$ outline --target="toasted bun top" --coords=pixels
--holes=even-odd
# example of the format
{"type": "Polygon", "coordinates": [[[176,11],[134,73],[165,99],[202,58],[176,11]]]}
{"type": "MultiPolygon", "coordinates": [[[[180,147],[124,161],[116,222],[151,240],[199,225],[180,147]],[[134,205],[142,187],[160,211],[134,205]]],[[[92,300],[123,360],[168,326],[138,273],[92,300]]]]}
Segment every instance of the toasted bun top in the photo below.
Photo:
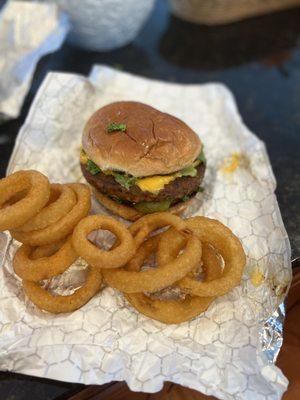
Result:
{"type": "Polygon", "coordinates": [[[84,129],[82,144],[89,158],[93,161],[103,170],[109,169],[123,171],[137,177],[171,173],[189,166],[197,157],[201,149],[201,143],[198,135],[182,121],[175,117],[157,110],[147,105],[136,102],[128,102],[122,101],[107,105],[95,112],[88,121],[84,129]],[[107,132],[107,126],[111,123],[126,124],[126,131],[107,132]]]}

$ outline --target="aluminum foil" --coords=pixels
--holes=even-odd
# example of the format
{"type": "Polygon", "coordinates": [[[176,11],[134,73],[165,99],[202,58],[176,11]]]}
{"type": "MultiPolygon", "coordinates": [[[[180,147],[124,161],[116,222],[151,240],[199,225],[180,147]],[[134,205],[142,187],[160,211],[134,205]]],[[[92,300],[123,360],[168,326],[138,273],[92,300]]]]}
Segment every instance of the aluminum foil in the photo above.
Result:
{"type": "Polygon", "coordinates": [[[265,356],[270,363],[275,363],[282,345],[283,339],[283,329],[285,314],[285,307],[283,302],[278,308],[272,315],[264,324],[259,334],[263,352],[265,356]]]}
{"type": "Polygon", "coordinates": [[[57,5],[51,4],[40,4],[33,2],[10,1],[3,9],[0,16],[0,116],[2,119],[9,118],[16,118],[19,114],[25,97],[29,89],[35,68],[40,58],[49,53],[56,51],[62,44],[69,29],[68,19],[64,13],[58,11],[57,5]]]}
{"type": "MultiPolygon", "coordinates": [[[[53,182],[84,181],[77,161],[83,126],[94,110],[110,102],[118,100],[135,100],[144,102],[177,116],[194,128],[204,142],[208,161],[203,193],[198,194],[193,205],[187,209],[186,215],[204,215],[218,219],[230,227],[241,240],[247,256],[247,262],[241,284],[226,295],[216,299],[206,312],[194,320],[178,325],[165,325],[139,314],[126,302],[121,293],[110,288],[106,288],[81,309],[66,315],[53,315],[40,311],[25,298],[21,283],[12,271],[12,259],[18,244],[7,235],[0,239],[0,253],[4,255],[3,266],[0,270],[0,369],[55,379],[92,384],[123,380],[135,391],[153,392],[161,390],[164,381],[175,382],[221,399],[258,399],[271,400],[280,399],[289,382],[274,364],[282,339],[282,303],[291,279],[290,246],[274,193],[276,184],[264,145],[242,122],[232,95],[227,88],[219,84],[193,85],[179,85],[144,79],[103,66],[96,66],[88,79],[72,74],[52,73],[47,76],[34,101],[26,122],[20,132],[8,169],[8,173],[24,168],[35,168],[47,174],[53,182]]],[[[54,280],[53,286],[57,286],[60,292],[78,287],[83,281],[85,276],[83,263],[75,263],[68,271],[54,280]]],[[[101,230],[96,238],[104,247],[110,240],[101,230]]],[[[93,212],[107,213],[104,209],[93,200],[93,212]]]]}

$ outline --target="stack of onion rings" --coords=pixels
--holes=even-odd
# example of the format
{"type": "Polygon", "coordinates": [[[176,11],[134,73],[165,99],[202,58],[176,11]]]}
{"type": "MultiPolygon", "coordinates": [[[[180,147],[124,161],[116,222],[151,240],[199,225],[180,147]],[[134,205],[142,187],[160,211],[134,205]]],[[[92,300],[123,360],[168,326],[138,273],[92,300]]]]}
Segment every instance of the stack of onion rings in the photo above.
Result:
{"type": "Polygon", "coordinates": [[[11,235],[17,240],[31,246],[41,246],[59,241],[71,233],[75,227],[80,221],[83,218],[88,214],[91,205],[90,192],[89,188],[86,185],[78,183],[79,184],[68,184],[67,186],[75,192],[76,196],[76,204],[72,207],[70,211],[56,222],[49,225],[44,228],[25,232],[14,230],[11,231],[11,235]]]}
{"type": "MultiPolygon", "coordinates": [[[[170,225],[180,234],[184,242],[184,251],[176,258],[165,263],[158,268],[154,269],[149,269],[145,271],[129,270],[125,268],[120,268],[116,270],[108,269],[102,272],[105,280],[109,285],[126,293],[136,293],[146,291],[151,293],[162,289],[181,279],[195,267],[201,257],[201,243],[195,235],[191,235],[185,231],[186,227],[185,221],[179,217],[168,213],[154,213],[143,217],[131,225],[129,229],[133,236],[138,249],[153,230],[170,225]]],[[[133,258],[132,263],[137,259],[133,258]]]]}
{"type": "Polygon", "coordinates": [[[103,270],[104,279],[109,285],[122,291],[125,297],[134,308],[149,317],[168,324],[184,322],[193,318],[206,310],[216,297],[224,294],[240,283],[245,263],[245,255],[240,242],[230,230],[218,221],[203,217],[196,217],[183,221],[167,213],[158,213],[143,217],[131,225],[129,229],[133,235],[137,246],[137,253],[124,268],[103,270]],[[154,297],[151,294],[174,285],[179,289],[184,298],[167,299],[154,297]],[[141,271],[144,262],[150,254],[156,254],[157,267],[141,271]],[[148,236],[152,231],[166,225],[171,225],[170,229],[155,236],[148,236]],[[195,271],[201,261],[205,276],[203,280],[197,279],[195,271]],[[191,252],[188,251],[188,237],[199,240],[191,252]],[[177,268],[179,260],[188,260],[189,268],[177,268]],[[179,278],[181,272],[183,277],[179,278]]]}
{"type": "Polygon", "coordinates": [[[66,185],[58,184],[51,184],[50,190],[51,188],[50,198],[48,204],[34,217],[23,225],[18,227],[18,232],[29,232],[35,230],[39,230],[43,229],[52,224],[56,222],[60,219],[72,209],[75,205],[77,201],[75,192],[72,188],[66,185]]]}
{"type": "MultiPolygon", "coordinates": [[[[149,317],[164,323],[171,324],[181,323],[189,320],[195,317],[205,311],[216,297],[203,297],[186,295],[184,299],[162,299],[154,298],[143,293],[135,293],[131,294],[125,293],[125,297],[132,306],[140,312],[149,317]]],[[[218,258],[210,246],[203,244],[202,251],[203,268],[205,273],[205,277],[204,281],[211,281],[218,278],[222,275],[222,268],[218,258]]],[[[147,246],[148,242],[144,242],[137,252],[137,261],[128,265],[128,270],[138,270],[149,255],[156,250],[158,243],[155,243],[151,237],[148,241],[150,245],[147,246]]]]}
{"type": "Polygon", "coordinates": [[[240,283],[246,261],[244,251],[238,238],[226,227],[218,221],[204,217],[196,217],[185,220],[176,215],[166,212],[153,213],[137,219],[138,215],[133,216],[136,221],[128,228],[122,223],[111,217],[100,215],[87,216],[90,210],[91,202],[90,189],[84,184],[50,184],[47,178],[37,171],[19,171],[0,181],[0,230],[10,230],[12,236],[23,244],[17,251],[13,260],[13,270],[22,280],[24,290],[28,297],[35,305],[43,310],[54,313],[61,313],[74,311],[85,304],[101,289],[103,278],[108,285],[121,291],[130,304],[136,309],[147,316],[167,324],[184,322],[193,318],[205,311],[217,296],[222,296],[240,283]],[[88,263],[88,272],[86,282],[71,295],[55,295],[45,289],[41,282],[62,274],[76,261],[79,256],[88,263]],[[90,233],[98,229],[107,230],[117,236],[114,245],[108,250],[99,248],[87,238],[90,233]],[[145,260],[154,255],[156,260],[157,267],[143,268],[145,260]],[[204,278],[200,280],[198,274],[199,266],[203,268],[204,278]],[[164,297],[167,290],[173,297],[164,297]],[[180,292],[180,296],[174,297],[175,292],[180,292]]]}
{"type": "Polygon", "coordinates": [[[41,287],[39,282],[64,273],[77,259],[78,255],[72,245],[72,232],[75,227],[89,212],[91,204],[90,189],[84,184],[50,184],[47,178],[39,172],[30,170],[28,171],[19,171],[5,178],[0,180],[0,230],[10,230],[12,236],[23,244],[17,251],[13,260],[13,268],[15,272],[22,280],[24,289],[28,297],[40,308],[54,313],[69,312],[79,308],[98,292],[102,283],[102,275],[98,269],[90,266],[86,283],[71,296],[54,296],[41,287]]]}
{"type": "MultiPolygon", "coordinates": [[[[201,257],[201,243],[196,236],[190,236],[185,240],[186,244],[184,250],[178,257],[162,265],[158,268],[152,268],[142,271],[131,268],[119,268],[116,270],[109,269],[103,270],[103,275],[106,282],[111,286],[125,293],[130,293],[147,292],[152,293],[161,290],[179,280],[183,278],[188,273],[198,264],[201,257]]],[[[132,264],[136,264],[136,258],[133,258],[132,264]]]]}
{"type": "MultiPolygon", "coordinates": [[[[178,282],[178,286],[186,293],[201,296],[220,296],[225,294],[240,283],[242,276],[246,260],[242,246],[239,240],[231,231],[231,230],[218,221],[204,217],[194,217],[186,221],[188,228],[200,239],[202,243],[209,243],[216,249],[223,258],[225,264],[222,278],[208,282],[201,282],[187,276],[178,282]]],[[[159,263],[164,263],[168,258],[168,253],[173,251],[177,252],[176,247],[180,246],[180,237],[175,230],[170,230],[163,235],[159,244],[158,253],[158,257],[159,263]]]]}

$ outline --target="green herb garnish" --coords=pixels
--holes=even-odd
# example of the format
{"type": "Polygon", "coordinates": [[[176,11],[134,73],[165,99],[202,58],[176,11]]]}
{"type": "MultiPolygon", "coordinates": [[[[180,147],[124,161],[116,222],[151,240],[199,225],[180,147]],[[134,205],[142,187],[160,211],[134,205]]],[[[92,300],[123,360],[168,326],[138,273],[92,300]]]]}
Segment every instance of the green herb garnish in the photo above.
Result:
{"type": "Polygon", "coordinates": [[[133,186],[136,182],[136,178],[132,176],[126,175],[121,173],[113,172],[113,175],[116,181],[122,186],[129,190],[131,186],[133,186]]]}
{"type": "Polygon", "coordinates": [[[195,167],[191,166],[187,167],[179,171],[180,177],[187,176],[195,177],[197,174],[197,169],[195,167]]]}
{"type": "Polygon", "coordinates": [[[144,214],[167,211],[169,208],[171,204],[171,200],[162,200],[164,201],[152,202],[140,202],[133,205],[135,209],[144,214]]]}
{"type": "Polygon", "coordinates": [[[91,160],[89,159],[87,162],[86,166],[88,170],[92,175],[96,175],[97,174],[101,171],[99,167],[91,160]]]}
{"type": "Polygon", "coordinates": [[[202,187],[199,187],[197,190],[197,192],[201,193],[205,191],[206,190],[202,187]]]}
{"type": "Polygon", "coordinates": [[[126,130],[126,124],[120,123],[120,124],[113,122],[108,124],[106,130],[107,128],[107,132],[110,133],[117,131],[121,131],[125,132],[126,130]]]}
{"type": "Polygon", "coordinates": [[[196,158],[205,165],[206,165],[207,162],[204,151],[204,145],[202,145],[202,148],[200,153],[198,157],[196,158]]]}

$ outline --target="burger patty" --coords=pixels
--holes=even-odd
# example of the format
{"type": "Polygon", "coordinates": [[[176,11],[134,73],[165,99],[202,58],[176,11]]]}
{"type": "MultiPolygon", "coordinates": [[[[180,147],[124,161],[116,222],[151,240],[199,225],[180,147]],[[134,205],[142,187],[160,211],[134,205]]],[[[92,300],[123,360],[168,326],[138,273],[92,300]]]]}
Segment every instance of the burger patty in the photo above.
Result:
{"type": "Polygon", "coordinates": [[[201,163],[197,167],[197,175],[194,177],[189,176],[177,178],[168,184],[156,194],[147,191],[143,191],[136,185],[131,186],[128,190],[122,186],[114,179],[113,175],[107,175],[102,172],[97,173],[96,175],[92,175],[87,169],[85,165],[81,164],[81,168],[84,176],[88,183],[89,183],[101,192],[109,196],[115,196],[124,201],[134,203],[156,201],[170,200],[172,205],[181,200],[184,196],[188,196],[196,192],[202,182],[205,170],[205,165],[201,163]]]}

